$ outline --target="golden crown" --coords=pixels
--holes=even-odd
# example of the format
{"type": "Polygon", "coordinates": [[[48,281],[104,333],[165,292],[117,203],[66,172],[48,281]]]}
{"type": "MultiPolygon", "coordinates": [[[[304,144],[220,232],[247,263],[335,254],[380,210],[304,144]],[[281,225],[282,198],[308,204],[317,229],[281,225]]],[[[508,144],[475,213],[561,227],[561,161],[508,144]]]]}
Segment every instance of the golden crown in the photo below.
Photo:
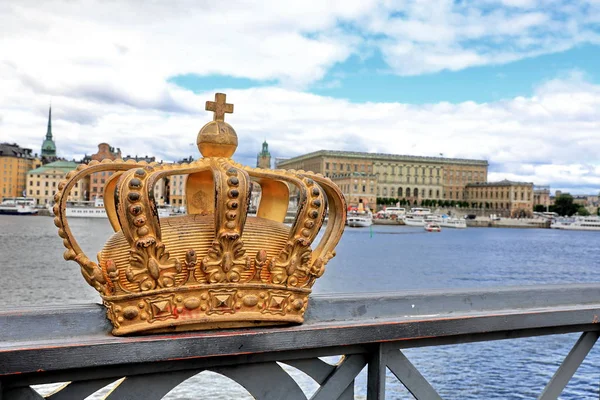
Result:
{"type": "Polygon", "coordinates": [[[93,161],[68,174],[55,198],[55,224],[66,248],[65,259],[77,262],[86,281],[100,293],[114,327],[113,334],[121,335],[139,332],[156,332],[254,326],[302,322],[311,289],[316,279],[323,274],[325,265],[335,254],[334,249],[342,235],[346,218],[344,198],[338,187],[327,178],[313,172],[248,168],[230,159],[237,147],[237,136],[233,128],[224,121],[224,113],[233,113],[233,104],[227,104],[225,94],[216,93],[215,102],[206,102],[206,110],[214,112],[214,118],[199,131],[197,143],[203,158],[188,164],[149,164],[118,160],[93,161]],[[104,206],[114,232],[98,255],[98,264],[84,254],[70,230],[65,213],[68,194],[78,180],[100,171],[113,171],[104,188],[104,206]],[[156,181],[172,175],[187,175],[186,188],[187,215],[159,218],[153,192],[156,181]],[[292,187],[299,198],[295,219],[291,226],[284,224],[292,187]],[[251,191],[255,184],[260,186],[261,194],[256,216],[248,216],[251,191]],[[327,226],[315,250],[310,248],[327,215],[327,226]]]}

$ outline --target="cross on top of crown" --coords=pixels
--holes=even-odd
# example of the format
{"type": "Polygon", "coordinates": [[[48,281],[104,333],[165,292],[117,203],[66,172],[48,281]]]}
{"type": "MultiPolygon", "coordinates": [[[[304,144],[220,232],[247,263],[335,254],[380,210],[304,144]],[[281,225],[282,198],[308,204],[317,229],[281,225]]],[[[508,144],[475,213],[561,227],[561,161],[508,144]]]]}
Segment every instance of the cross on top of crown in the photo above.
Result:
{"type": "Polygon", "coordinates": [[[214,112],[213,121],[224,121],[224,113],[233,113],[233,104],[226,103],[226,95],[222,93],[215,93],[215,101],[208,101],[207,100],[205,110],[214,112]]]}

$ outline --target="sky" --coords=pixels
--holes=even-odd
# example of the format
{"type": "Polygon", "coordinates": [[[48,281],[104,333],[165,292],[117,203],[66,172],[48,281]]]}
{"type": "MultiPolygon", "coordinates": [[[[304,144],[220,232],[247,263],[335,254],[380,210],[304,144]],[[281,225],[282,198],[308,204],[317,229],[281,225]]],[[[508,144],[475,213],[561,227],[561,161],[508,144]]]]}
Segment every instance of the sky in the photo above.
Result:
{"type": "Polygon", "coordinates": [[[225,118],[239,134],[235,160],[253,166],[265,139],[274,158],[287,158],[322,149],[481,159],[490,161],[488,181],[507,179],[531,182],[576,194],[600,193],[600,0],[562,1],[523,0],[435,1],[385,1],[357,0],[284,2],[280,1],[174,2],[146,1],[62,1],[0,0],[0,141],[15,142],[38,153],[46,132],[48,108],[52,103],[53,133],[59,156],[71,159],[94,153],[101,141],[120,148],[124,155],[153,155],[166,162],[199,155],[195,142],[198,130],[213,117],[203,107],[218,92],[225,92],[235,112],[225,118]]]}

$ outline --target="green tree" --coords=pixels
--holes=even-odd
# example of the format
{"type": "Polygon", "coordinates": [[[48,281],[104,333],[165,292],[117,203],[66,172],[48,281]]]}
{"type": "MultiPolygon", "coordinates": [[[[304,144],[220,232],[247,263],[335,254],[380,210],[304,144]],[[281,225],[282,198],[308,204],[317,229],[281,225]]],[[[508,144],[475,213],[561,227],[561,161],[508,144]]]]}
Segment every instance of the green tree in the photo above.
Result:
{"type": "Polygon", "coordinates": [[[555,199],[554,209],[554,213],[555,212],[562,216],[570,216],[574,214],[579,210],[579,205],[573,203],[573,197],[569,194],[562,194],[555,199]]]}
{"type": "Polygon", "coordinates": [[[578,215],[583,216],[589,216],[590,214],[590,213],[584,206],[580,206],[577,212],[578,215]]]}
{"type": "Polygon", "coordinates": [[[545,206],[541,204],[536,204],[533,211],[536,212],[544,212],[546,211],[546,207],[545,206]]]}

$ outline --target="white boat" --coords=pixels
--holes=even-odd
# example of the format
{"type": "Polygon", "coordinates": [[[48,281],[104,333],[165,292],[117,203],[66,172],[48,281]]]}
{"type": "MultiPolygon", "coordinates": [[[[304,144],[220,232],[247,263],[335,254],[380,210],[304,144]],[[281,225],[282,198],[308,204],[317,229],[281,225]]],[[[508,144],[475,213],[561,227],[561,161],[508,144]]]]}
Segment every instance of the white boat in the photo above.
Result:
{"type": "Polygon", "coordinates": [[[349,212],[347,215],[347,225],[350,227],[368,227],[372,225],[372,214],[369,212],[349,212]]]}
{"type": "Polygon", "coordinates": [[[423,227],[425,224],[424,220],[424,216],[420,215],[417,215],[409,214],[405,216],[404,216],[403,220],[405,225],[408,226],[414,226],[423,227]]]}
{"type": "Polygon", "coordinates": [[[441,228],[439,224],[438,223],[430,222],[425,225],[424,228],[427,232],[441,232],[441,228]]]}
{"type": "Polygon", "coordinates": [[[408,226],[415,226],[422,227],[426,225],[431,222],[434,223],[439,223],[442,219],[440,215],[431,214],[429,209],[414,208],[410,210],[415,212],[408,213],[403,219],[404,223],[408,226]]]}
{"type": "MultiPolygon", "coordinates": [[[[95,201],[89,201],[67,202],[66,211],[66,216],[69,217],[102,218],[107,218],[107,215],[102,198],[96,198],[95,201]]],[[[157,211],[159,218],[169,217],[174,214],[171,206],[157,206],[157,211]]]]}
{"type": "Polygon", "coordinates": [[[431,209],[427,208],[413,207],[410,211],[410,215],[424,216],[432,214],[431,213],[431,209]]]}
{"type": "Polygon", "coordinates": [[[600,231],[600,217],[596,216],[592,216],[588,217],[562,218],[554,220],[551,224],[551,228],[555,229],[570,230],[600,231]]]}
{"type": "Polygon", "coordinates": [[[35,209],[35,199],[31,198],[21,197],[7,197],[9,198],[4,198],[0,204],[0,215],[34,215],[38,213],[38,210],[35,209]]]}
{"type": "Polygon", "coordinates": [[[449,218],[442,218],[439,224],[442,227],[452,228],[463,229],[467,228],[467,225],[465,220],[461,218],[447,217],[449,218]]]}
{"type": "Polygon", "coordinates": [[[105,211],[103,200],[102,198],[96,198],[95,201],[87,201],[67,202],[65,213],[66,217],[72,217],[95,218],[107,218],[106,209],[105,211]]]}

